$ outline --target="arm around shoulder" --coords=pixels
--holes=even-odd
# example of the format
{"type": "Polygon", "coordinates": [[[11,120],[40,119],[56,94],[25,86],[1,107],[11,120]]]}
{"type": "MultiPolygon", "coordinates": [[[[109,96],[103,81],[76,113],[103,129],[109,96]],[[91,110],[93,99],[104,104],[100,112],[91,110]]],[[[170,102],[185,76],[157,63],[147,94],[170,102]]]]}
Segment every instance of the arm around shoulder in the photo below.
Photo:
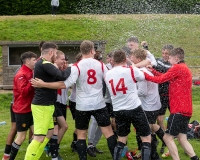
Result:
{"type": "Polygon", "coordinates": [[[44,82],[43,80],[36,78],[34,79],[33,80],[32,78],[31,83],[33,87],[42,88],[57,89],[65,89],[66,87],[66,86],[63,81],[53,82],[44,82]]]}

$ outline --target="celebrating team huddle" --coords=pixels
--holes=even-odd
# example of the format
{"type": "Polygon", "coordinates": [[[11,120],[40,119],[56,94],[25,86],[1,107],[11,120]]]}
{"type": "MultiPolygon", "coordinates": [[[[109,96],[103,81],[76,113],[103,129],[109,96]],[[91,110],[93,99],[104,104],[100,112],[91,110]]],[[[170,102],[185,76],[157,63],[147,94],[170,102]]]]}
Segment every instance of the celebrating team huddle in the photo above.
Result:
{"type": "Polygon", "coordinates": [[[25,155],[25,160],[39,160],[45,148],[47,148],[47,154],[51,156],[52,160],[60,160],[62,159],[58,151],[60,142],[67,129],[66,116],[67,90],[72,87],[72,91],[69,102],[69,106],[75,121],[75,130],[73,134],[73,141],[71,145],[72,149],[77,152],[80,160],[86,160],[88,155],[95,157],[97,153],[103,153],[95,147],[102,133],[107,141],[107,145],[111,155],[110,159],[120,160],[126,147],[128,139],[128,135],[131,131],[131,123],[136,131],[136,137],[138,148],[138,154],[136,155],[132,152],[126,152],[125,155],[128,160],[140,159],[145,160],[161,160],[157,150],[157,135],[162,142],[162,146],[160,152],[165,156],[163,149],[168,147],[168,154],[175,160],[180,160],[174,138],[176,136],[180,144],[191,160],[199,160],[186,136],[187,130],[187,125],[192,115],[192,104],[191,93],[192,79],[190,71],[184,61],[184,50],[181,48],[175,48],[171,45],[165,45],[162,49],[162,59],[156,59],[148,50],[147,43],[143,42],[144,49],[140,49],[138,38],[134,36],[127,39],[127,50],[119,49],[112,52],[107,55],[108,61],[106,65],[102,62],[102,54],[95,51],[94,43],[90,41],[86,40],[81,43],[77,62],[70,67],[59,65],[60,60],[67,61],[61,52],[60,54],[56,44],[49,42],[43,42],[41,49],[41,58],[36,63],[36,57],[34,53],[22,53],[23,62],[22,66],[16,74],[14,81],[14,100],[12,108],[16,119],[16,130],[18,134],[16,140],[11,144],[7,143],[3,160],[14,160],[20,147],[24,140],[29,127],[32,128],[33,135],[25,155]],[[15,96],[19,92],[28,93],[22,90],[26,85],[26,90],[34,91],[32,99],[23,111],[16,112],[16,108],[20,107],[20,102],[25,101],[24,97],[15,96]],[[167,107],[170,112],[166,132],[164,125],[164,117],[167,107]],[[90,140],[90,133],[88,147],[86,143],[88,126],[89,132],[94,132],[97,138],[90,140]],[[22,71],[27,68],[31,71],[29,76],[25,75],[22,71]],[[25,128],[18,127],[24,123],[29,125],[25,128]],[[56,90],[59,94],[56,103],[56,90]],[[35,74],[30,74],[33,69],[35,74]],[[89,127],[89,125],[95,125],[95,127],[89,127]],[[66,96],[61,97],[62,93],[66,96]],[[34,79],[30,78],[34,75],[34,79]],[[179,97],[175,97],[178,93],[179,97]],[[24,117],[20,117],[21,113],[24,117]]]}

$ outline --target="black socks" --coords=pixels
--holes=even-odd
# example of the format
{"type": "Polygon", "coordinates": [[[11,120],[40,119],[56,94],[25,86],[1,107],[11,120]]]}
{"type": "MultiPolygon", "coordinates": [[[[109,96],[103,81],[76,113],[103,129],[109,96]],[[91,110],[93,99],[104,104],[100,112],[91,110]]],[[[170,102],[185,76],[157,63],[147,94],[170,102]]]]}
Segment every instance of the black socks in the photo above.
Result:
{"type": "Polygon", "coordinates": [[[112,156],[113,158],[114,156],[114,150],[117,143],[117,140],[115,135],[113,135],[108,138],[107,139],[107,144],[109,149],[112,156]]]}
{"type": "Polygon", "coordinates": [[[49,151],[51,153],[51,157],[54,158],[58,157],[58,146],[57,142],[58,138],[57,135],[53,135],[49,142],[50,146],[49,151]]]}
{"type": "Polygon", "coordinates": [[[124,148],[125,144],[121,142],[117,142],[117,145],[115,146],[114,153],[114,160],[120,160],[121,159],[121,155],[124,148]]]}
{"type": "MultiPolygon", "coordinates": [[[[163,139],[164,134],[165,134],[162,128],[161,127],[158,129],[159,130],[155,132],[156,134],[163,143],[164,145],[165,143],[163,139]]],[[[166,146],[166,145],[165,144],[165,146],[166,146]]]]}
{"type": "Polygon", "coordinates": [[[77,150],[79,157],[80,160],[87,160],[87,154],[86,150],[87,150],[86,140],[77,140],[76,146],[77,144],[77,150]]]}
{"type": "Polygon", "coordinates": [[[142,156],[143,158],[141,159],[145,160],[149,160],[150,159],[151,149],[151,143],[147,142],[143,142],[142,145],[141,149],[142,147],[142,156]]]}
{"type": "Polygon", "coordinates": [[[14,160],[17,154],[20,147],[20,145],[19,145],[14,142],[13,141],[11,149],[10,158],[9,160],[14,160]]]}

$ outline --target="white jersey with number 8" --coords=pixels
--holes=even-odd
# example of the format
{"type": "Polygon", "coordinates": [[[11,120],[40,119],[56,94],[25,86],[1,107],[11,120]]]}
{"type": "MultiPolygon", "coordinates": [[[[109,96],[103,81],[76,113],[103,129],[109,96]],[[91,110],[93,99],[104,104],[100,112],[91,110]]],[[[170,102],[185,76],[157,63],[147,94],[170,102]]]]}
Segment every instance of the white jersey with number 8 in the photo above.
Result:
{"type": "Polygon", "coordinates": [[[135,68],[129,67],[117,66],[108,71],[105,77],[105,81],[109,91],[111,97],[113,108],[114,111],[125,110],[131,110],[138,107],[141,103],[137,93],[137,89],[136,82],[144,80],[144,75],[138,68],[134,67],[135,68]]]}
{"type": "Polygon", "coordinates": [[[76,81],[76,109],[80,111],[87,111],[100,109],[104,107],[105,107],[105,102],[103,96],[102,90],[103,86],[103,79],[105,75],[106,72],[108,71],[106,67],[103,63],[96,60],[92,58],[86,58],[73,65],[71,69],[71,74],[69,78],[64,82],[67,87],[72,86],[76,81]]]}

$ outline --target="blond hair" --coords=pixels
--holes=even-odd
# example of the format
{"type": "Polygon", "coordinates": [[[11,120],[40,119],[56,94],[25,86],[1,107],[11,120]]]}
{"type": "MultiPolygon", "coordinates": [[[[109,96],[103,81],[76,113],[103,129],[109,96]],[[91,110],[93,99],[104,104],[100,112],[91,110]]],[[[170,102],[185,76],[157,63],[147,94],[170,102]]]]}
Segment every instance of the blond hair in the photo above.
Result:
{"type": "Polygon", "coordinates": [[[145,60],[147,56],[147,51],[143,49],[137,49],[133,51],[131,51],[131,55],[135,56],[136,58],[141,60],[145,60]]]}
{"type": "Polygon", "coordinates": [[[80,50],[82,54],[87,54],[85,55],[89,54],[92,49],[94,49],[94,43],[93,42],[88,40],[84,40],[81,44],[80,46],[80,50]]]}

